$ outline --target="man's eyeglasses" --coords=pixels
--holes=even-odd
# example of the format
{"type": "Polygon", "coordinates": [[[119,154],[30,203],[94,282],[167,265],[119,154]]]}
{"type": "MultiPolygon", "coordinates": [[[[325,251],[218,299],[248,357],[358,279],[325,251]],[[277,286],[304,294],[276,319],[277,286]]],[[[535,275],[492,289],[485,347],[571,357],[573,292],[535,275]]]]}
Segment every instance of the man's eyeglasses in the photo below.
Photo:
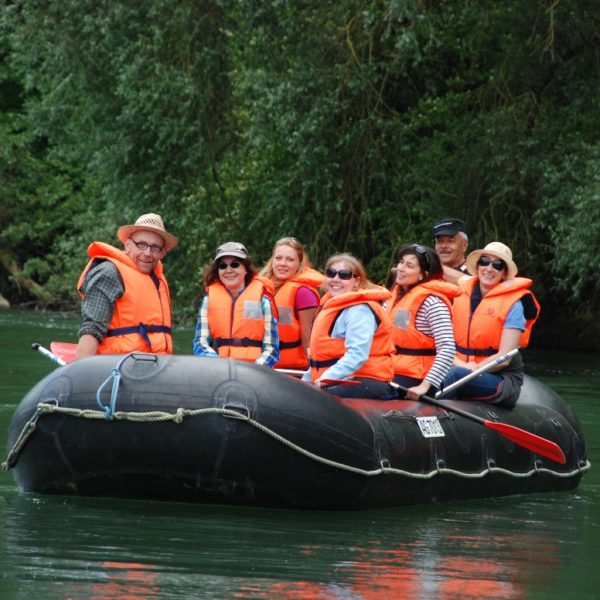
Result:
{"type": "Polygon", "coordinates": [[[225,262],[219,262],[217,266],[218,270],[225,270],[228,268],[234,269],[238,269],[242,264],[240,261],[234,260],[229,263],[225,262]]]}
{"type": "Polygon", "coordinates": [[[492,268],[498,271],[503,271],[506,267],[506,262],[500,259],[492,259],[486,256],[481,256],[476,264],[479,266],[486,267],[491,264],[492,268]]]}
{"type": "Polygon", "coordinates": [[[431,268],[431,266],[428,252],[426,247],[414,243],[411,247],[417,256],[421,256],[426,264],[426,269],[428,272],[431,268]]]}
{"type": "Polygon", "coordinates": [[[149,244],[143,241],[137,242],[131,238],[132,243],[137,247],[137,249],[143,252],[149,248],[152,254],[158,254],[163,250],[164,246],[160,246],[155,244],[149,244]]]}
{"type": "Polygon", "coordinates": [[[342,280],[349,280],[354,277],[358,277],[350,270],[343,269],[341,270],[337,270],[332,268],[328,268],[325,272],[326,277],[333,279],[337,276],[342,280]]]}

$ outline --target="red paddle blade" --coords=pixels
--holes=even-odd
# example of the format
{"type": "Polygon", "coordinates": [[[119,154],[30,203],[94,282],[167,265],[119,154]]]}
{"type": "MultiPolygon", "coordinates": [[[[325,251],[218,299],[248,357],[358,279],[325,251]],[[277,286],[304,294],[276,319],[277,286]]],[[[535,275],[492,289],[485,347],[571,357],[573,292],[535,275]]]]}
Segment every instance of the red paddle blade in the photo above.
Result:
{"type": "Polygon", "coordinates": [[[77,344],[72,343],[52,341],[50,345],[50,348],[53,353],[67,363],[71,363],[75,360],[75,356],[77,344]]]}
{"type": "Polygon", "coordinates": [[[493,429],[511,441],[534,452],[539,455],[544,456],[558,463],[562,464],[566,464],[566,456],[560,447],[552,441],[514,426],[507,424],[485,420],[484,425],[489,428],[493,429]]]}
{"type": "Polygon", "coordinates": [[[357,380],[335,379],[336,378],[326,378],[320,380],[323,384],[327,386],[340,385],[359,385],[361,382],[357,380]]]}

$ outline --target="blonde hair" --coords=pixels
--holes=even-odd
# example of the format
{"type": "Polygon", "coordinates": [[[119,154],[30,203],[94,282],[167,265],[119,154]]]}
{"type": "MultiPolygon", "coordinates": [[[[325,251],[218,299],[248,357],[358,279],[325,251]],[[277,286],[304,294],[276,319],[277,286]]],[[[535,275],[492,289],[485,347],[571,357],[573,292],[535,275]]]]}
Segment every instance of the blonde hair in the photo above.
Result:
{"type": "Polygon", "coordinates": [[[288,246],[294,250],[298,256],[299,262],[297,273],[302,273],[303,271],[311,266],[304,246],[297,238],[290,236],[279,239],[275,244],[271,256],[266,264],[260,272],[260,275],[264,276],[270,279],[276,279],[273,269],[273,260],[278,247],[284,245],[288,246]]]}
{"type": "Polygon", "coordinates": [[[359,284],[358,288],[369,289],[380,287],[370,281],[367,277],[365,268],[361,261],[350,253],[340,253],[330,257],[327,261],[325,266],[325,270],[331,267],[331,265],[337,262],[343,262],[359,279],[359,284]]]}

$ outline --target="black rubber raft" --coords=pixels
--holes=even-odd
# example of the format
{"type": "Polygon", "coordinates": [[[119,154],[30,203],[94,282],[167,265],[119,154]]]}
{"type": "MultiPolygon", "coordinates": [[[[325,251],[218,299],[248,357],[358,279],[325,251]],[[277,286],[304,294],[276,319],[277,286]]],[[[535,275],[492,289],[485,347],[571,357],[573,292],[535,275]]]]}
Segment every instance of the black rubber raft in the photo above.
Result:
{"type": "Polygon", "coordinates": [[[126,356],[95,356],[57,369],[38,383],[18,405],[10,426],[5,468],[12,469],[18,487],[25,492],[153,499],[308,509],[351,510],[574,489],[589,466],[581,428],[571,409],[557,394],[531,377],[526,378],[517,407],[511,410],[481,403],[447,402],[480,417],[513,425],[559,444],[567,459],[564,465],[535,454],[481,424],[419,401],[342,400],[279,372],[229,359],[134,354],[126,356]]]}

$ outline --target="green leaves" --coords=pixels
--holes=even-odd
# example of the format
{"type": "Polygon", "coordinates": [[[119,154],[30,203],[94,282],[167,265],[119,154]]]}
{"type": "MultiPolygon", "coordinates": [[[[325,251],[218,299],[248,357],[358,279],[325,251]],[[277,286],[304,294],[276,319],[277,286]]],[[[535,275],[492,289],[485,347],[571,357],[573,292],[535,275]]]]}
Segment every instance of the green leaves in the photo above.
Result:
{"type": "MultiPolygon", "coordinates": [[[[235,238],[247,244],[258,264],[267,259],[276,238],[292,234],[307,243],[312,261],[318,267],[334,252],[347,249],[362,257],[372,278],[385,283],[398,246],[409,241],[431,243],[431,224],[441,216],[452,215],[467,219],[472,249],[497,238],[511,246],[522,272],[537,279],[538,293],[560,304],[576,298],[584,312],[598,310],[598,283],[584,267],[585,248],[597,243],[597,200],[599,49],[594,3],[589,0],[489,3],[356,0],[238,2],[227,0],[64,1],[54,3],[17,0],[0,8],[0,187],[2,191],[0,249],[11,247],[21,271],[50,289],[58,303],[72,302],[74,282],[85,261],[84,249],[93,238],[116,243],[115,229],[146,211],[160,212],[182,243],[166,260],[178,311],[193,314],[200,293],[201,268],[222,241],[235,238]]],[[[21,300],[28,297],[0,269],[0,291],[21,300]]],[[[542,318],[553,319],[551,302],[545,304],[542,318]]]]}

